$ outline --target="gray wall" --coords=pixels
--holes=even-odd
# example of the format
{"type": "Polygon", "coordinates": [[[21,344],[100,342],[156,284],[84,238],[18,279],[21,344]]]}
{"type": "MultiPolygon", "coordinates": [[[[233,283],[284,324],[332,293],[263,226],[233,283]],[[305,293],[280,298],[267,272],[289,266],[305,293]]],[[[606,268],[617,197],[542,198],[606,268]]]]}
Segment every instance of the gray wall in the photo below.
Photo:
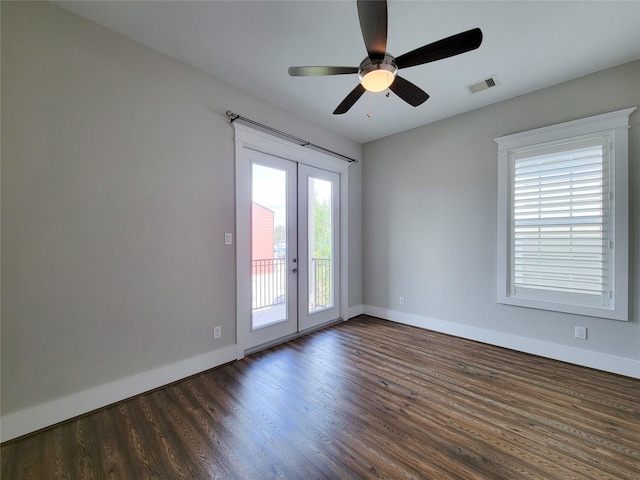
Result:
{"type": "MultiPolygon", "coordinates": [[[[233,131],[223,114],[228,109],[359,159],[362,147],[167,57],[49,4],[1,2],[2,18],[1,349],[3,415],[235,344],[235,264],[233,247],[223,246],[223,233],[235,230],[233,131]],[[223,341],[213,344],[212,326],[222,325],[223,341]]],[[[363,304],[634,359],[640,359],[639,297],[640,257],[640,113],[631,115],[631,280],[632,320],[628,323],[496,305],[496,147],[494,137],[640,104],[640,62],[635,62],[364,145],[364,162],[350,167],[350,200],[349,305],[356,311],[363,304]],[[573,340],[574,324],[589,327],[589,341],[573,340]],[[398,296],[406,296],[406,307],[398,306],[398,296]]]]}
{"type": "MultiPolygon", "coordinates": [[[[2,2],[2,283],[2,415],[208,352],[235,344],[235,247],[224,246],[224,232],[235,231],[234,154],[233,131],[223,113],[228,109],[353,157],[361,157],[361,145],[322,129],[224,83],[50,4],[2,2]],[[213,344],[212,326],[222,325],[223,339],[213,344]]],[[[350,166],[350,306],[361,306],[361,166],[350,166]]]]}
{"type": "Polygon", "coordinates": [[[366,306],[439,320],[636,360],[640,359],[640,299],[638,294],[640,272],[640,111],[630,116],[630,262],[631,322],[621,322],[496,304],[497,159],[495,137],[629,107],[640,107],[640,62],[633,62],[366,144],[362,147],[365,163],[363,173],[363,299],[366,306]],[[574,325],[588,326],[590,339],[583,341],[574,339],[574,325]],[[406,306],[399,306],[399,296],[406,296],[406,306]]]}

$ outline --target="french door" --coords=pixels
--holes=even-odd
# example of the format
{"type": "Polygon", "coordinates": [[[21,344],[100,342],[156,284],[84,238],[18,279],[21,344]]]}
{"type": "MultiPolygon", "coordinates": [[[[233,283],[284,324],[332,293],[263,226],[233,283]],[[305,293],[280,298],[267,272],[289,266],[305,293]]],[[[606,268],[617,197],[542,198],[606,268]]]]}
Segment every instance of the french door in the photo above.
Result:
{"type": "Polygon", "coordinates": [[[256,151],[247,151],[236,172],[246,178],[236,180],[239,188],[238,196],[238,218],[244,225],[238,225],[238,345],[245,351],[266,345],[340,318],[339,299],[340,259],[339,178],[338,174],[256,151]]]}

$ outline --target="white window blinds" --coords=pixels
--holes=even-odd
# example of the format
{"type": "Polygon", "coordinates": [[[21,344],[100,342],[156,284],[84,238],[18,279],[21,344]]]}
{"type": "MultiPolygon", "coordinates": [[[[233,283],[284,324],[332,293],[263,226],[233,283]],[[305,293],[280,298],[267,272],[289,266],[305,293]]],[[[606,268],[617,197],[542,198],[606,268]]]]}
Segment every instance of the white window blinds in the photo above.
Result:
{"type": "Polygon", "coordinates": [[[511,232],[512,258],[512,293],[516,295],[581,304],[608,306],[611,290],[610,248],[612,244],[609,209],[610,188],[609,175],[609,136],[598,136],[572,142],[520,151],[511,154],[513,172],[512,205],[513,228],[511,232]]]}

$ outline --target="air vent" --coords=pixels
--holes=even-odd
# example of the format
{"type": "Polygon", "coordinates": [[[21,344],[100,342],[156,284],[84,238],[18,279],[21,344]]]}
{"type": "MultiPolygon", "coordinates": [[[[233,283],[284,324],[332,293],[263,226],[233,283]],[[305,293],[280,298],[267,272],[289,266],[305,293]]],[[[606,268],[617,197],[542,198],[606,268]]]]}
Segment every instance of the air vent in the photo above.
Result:
{"type": "Polygon", "coordinates": [[[470,94],[474,94],[492,87],[499,85],[498,77],[494,75],[490,77],[466,86],[467,89],[470,94]]]}

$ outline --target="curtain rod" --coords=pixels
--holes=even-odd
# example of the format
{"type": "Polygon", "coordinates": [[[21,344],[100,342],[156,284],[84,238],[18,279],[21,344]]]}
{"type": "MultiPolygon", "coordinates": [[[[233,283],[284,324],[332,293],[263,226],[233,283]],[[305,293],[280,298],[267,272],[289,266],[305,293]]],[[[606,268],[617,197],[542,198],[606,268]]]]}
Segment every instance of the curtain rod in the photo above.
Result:
{"type": "Polygon", "coordinates": [[[358,160],[333,151],[314,144],[310,142],[291,135],[268,126],[242,116],[234,113],[227,109],[226,114],[232,124],[235,120],[240,120],[257,126],[277,134],[303,147],[308,147],[328,153],[334,156],[338,157],[351,163],[358,163],[358,160]]]}

